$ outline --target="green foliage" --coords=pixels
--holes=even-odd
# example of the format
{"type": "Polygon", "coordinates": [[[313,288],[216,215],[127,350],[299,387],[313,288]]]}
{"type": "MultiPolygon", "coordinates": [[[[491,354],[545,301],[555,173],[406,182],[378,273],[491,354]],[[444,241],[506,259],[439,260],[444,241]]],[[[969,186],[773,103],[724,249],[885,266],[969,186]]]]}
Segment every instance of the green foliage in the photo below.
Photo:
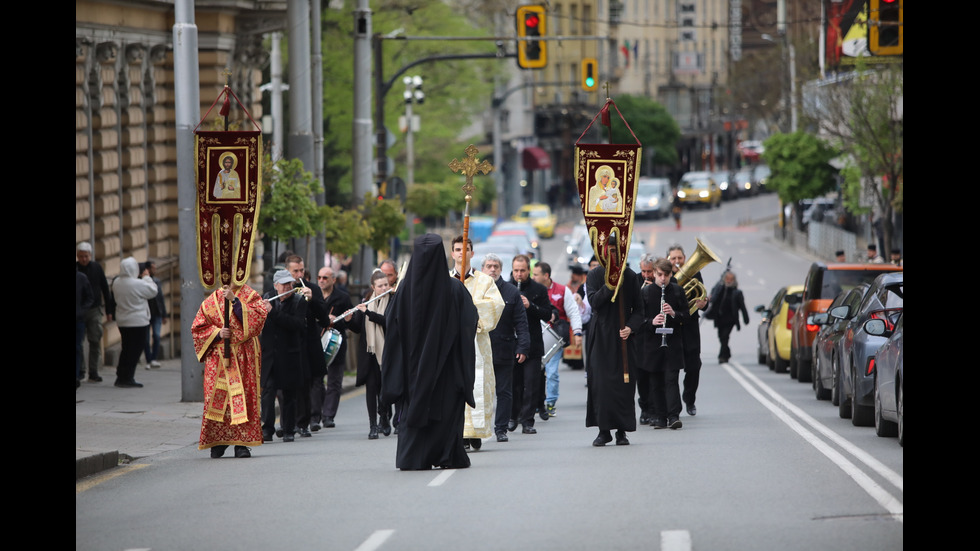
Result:
{"type": "MultiPolygon", "coordinates": [[[[654,152],[654,164],[672,166],[678,162],[677,149],[676,145],[681,136],[678,124],[662,105],[646,97],[640,96],[624,95],[614,98],[615,104],[646,152],[652,148],[654,152]]],[[[611,105],[610,110],[612,125],[612,143],[623,144],[631,144],[636,142],[611,105]]]]}
{"type": "Polygon", "coordinates": [[[370,239],[371,231],[368,223],[364,218],[360,210],[355,210],[342,206],[325,206],[324,229],[324,236],[327,243],[329,243],[331,252],[351,256],[360,251],[360,247],[370,239]]]}
{"type": "MultiPolygon", "coordinates": [[[[463,147],[456,147],[459,135],[474,117],[489,106],[494,75],[514,60],[506,59],[459,59],[420,63],[395,78],[384,99],[384,124],[397,140],[387,153],[396,160],[396,174],[405,166],[405,135],[399,132],[398,117],[405,114],[403,76],[418,75],[423,78],[424,103],[415,105],[412,112],[420,117],[420,130],[414,135],[415,181],[440,181],[446,177],[448,163],[452,157],[448,152],[462,151],[463,147]]],[[[353,33],[355,1],[345,0],[343,9],[323,9],[323,45],[324,115],[333,131],[325,135],[325,150],[329,147],[331,155],[327,156],[329,186],[336,185],[338,197],[349,197],[352,189],[352,155],[354,103],[353,33]]],[[[404,2],[371,0],[373,33],[384,35],[398,29],[404,29],[400,36],[490,36],[486,30],[478,29],[441,0],[415,0],[409,4],[404,2]]],[[[413,62],[435,55],[496,52],[494,41],[383,40],[383,82],[391,80],[400,69],[413,62]]],[[[376,102],[371,98],[371,111],[373,120],[376,102]]]]}
{"type": "Polygon", "coordinates": [[[362,211],[370,232],[367,242],[370,247],[378,251],[387,250],[391,239],[395,236],[400,234],[405,224],[405,216],[401,211],[400,201],[388,199],[379,199],[369,193],[365,195],[362,211]]]}
{"type": "Polygon", "coordinates": [[[322,191],[319,182],[311,172],[304,170],[302,162],[298,159],[281,159],[273,164],[269,154],[265,153],[263,161],[263,196],[258,225],[259,231],[279,241],[284,241],[295,238],[304,238],[314,235],[322,223],[324,212],[313,199],[314,195],[322,191]]]}
{"type": "Polygon", "coordinates": [[[774,134],[764,141],[765,152],[761,155],[772,171],[766,185],[775,190],[784,203],[794,203],[800,200],[818,197],[827,193],[835,188],[837,170],[828,163],[840,153],[817,137],[802,131],[789,134],[774,134]]]}

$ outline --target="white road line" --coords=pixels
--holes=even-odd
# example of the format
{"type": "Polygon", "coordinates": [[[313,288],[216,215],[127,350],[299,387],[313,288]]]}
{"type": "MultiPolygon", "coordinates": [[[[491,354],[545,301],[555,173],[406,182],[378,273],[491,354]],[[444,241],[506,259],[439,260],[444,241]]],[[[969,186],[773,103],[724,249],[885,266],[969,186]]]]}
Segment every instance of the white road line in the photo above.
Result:
{"type": "Polygon", "coordinates": [[[386,530],[377,530],[373,533],[359,546],[354,551],[373,551],[379,548],[395,531],[387,528],[386,530]]]}
{"type": "Polygon", "coordinates": [[[441,473],[434,478],[428,485],[430,487],[436,487],[442,485],[455,471],[455,469],[444,469],[441,473]]]}
{"type": "MultiPolygon", "coordinates": [[[[746,381],[746,377],[751,378],[771,396],[789,409],[795,410],[801,417],[809,417],[804,413],[785,401],[769,387],[752,375],[743,366],[738,366],[738,371],[729,363],[721,366],[752,396],[781,420],[840,468],[897,520],[903,522],[904,509],[901,501],[889,493],[839,452],[822,441],[812,432],[808,430],[772,401],[768,400],[746,381]]],[[[810,417],[807,422],[816,427],[824,427],[819,431],[824,434],[832,434],[831,431],[810,417]]],[[[850,453],[859,449],[838,436],[834,438],[835,442],[844,442],[850,453]]],[[[902,478],[896,472],[894,476],[901,482],[902,478]]],[[[868,464],[862,457],[854,456],[868,464]]],[[[885,466],[880,467],[886,471],[885,466]]]]}
{"type": "Polygon", "coordinates": [[[660,551],[691,551],[692,547],[692,542],[690,532],[686,530],[666,530],[661,532],[660,545],[660,551]]]}

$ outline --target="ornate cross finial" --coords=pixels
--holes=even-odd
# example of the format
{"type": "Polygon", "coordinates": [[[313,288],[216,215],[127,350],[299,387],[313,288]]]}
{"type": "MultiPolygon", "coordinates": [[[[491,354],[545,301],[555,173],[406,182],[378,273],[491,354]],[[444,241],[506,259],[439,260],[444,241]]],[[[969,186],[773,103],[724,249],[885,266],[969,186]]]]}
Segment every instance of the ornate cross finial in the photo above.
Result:
{"type": "Polygon", "coordinates": [[[464,151],[467,156],[461,161],[454,159],[448,166],[455,172],[460,172],[466,176],[466,182],[462,189],[466,195],[467,203],[471,198],[475,188],[473,185],[473,176],[479,171],[485,175],[492,171],[493,167],[488,161],[484,160],[478,164],[476,157],[479,149],[471,144],[464,151]]]}
{"type": "Polygon", "coordinates": [[[225,87],[229,86],[230,77],[233,73],[231,72],[229,68],[226,67],[222,72],[221,75],[225,76],[226,80],[226,82],[225,87]]]}
{"type": "Polygon", "coordinates": [[[605,93],[607,100],[610,99],[609,90],[610,85],[609,81],[606,81],[603,86],[605,90],[605,93]]]}

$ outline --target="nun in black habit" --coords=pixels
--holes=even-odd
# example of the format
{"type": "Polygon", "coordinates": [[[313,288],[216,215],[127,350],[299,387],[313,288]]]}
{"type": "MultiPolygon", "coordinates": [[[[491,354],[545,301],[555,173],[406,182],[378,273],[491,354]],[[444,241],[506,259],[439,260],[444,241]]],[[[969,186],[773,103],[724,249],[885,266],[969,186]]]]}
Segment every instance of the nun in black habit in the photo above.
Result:
{"type": "Polygon", "coordinates": [[[433,468],[466,468],[471,464],[463,445],[464,403],[475,407],[473,388],[475,377],[475,338],[478,314],[471,297],[462,282],[449,276],[447,257],[441,238],[433,233],[417,237],[405,278],[401,280],[388,313],[386,340],[382,360],[382,398],[385,403],[401,403],[396,460],[396,467],[402,470],[425,470],[433,468]]]}
{"type": "Polygon", "coordinates": [[[600,265],[589,272],[586,283],[589,304],[592,308],[592,316],[587,334],[587,377],[588,381],[586,427],[599,427],[599,434],[593,442],[594,446],[602,446],[612,441],[611,431],[616,430],[616,445],[629,445],[625,432],[636,431],[636,414],[634,400],[636,389],[636,378],[634,374],[638,360],[638,339],[644,316],[644,308],[641,296],[640,278],[628,266],[621,270],[621,283],[615,302],[611,301],[615,292],[605,285],[605,268],[600,265]],[[626,332],[627,370],[630,375],[629,382],[624,382],[623,336],[626,332]],[[620,320],[620,304],[622,304],[624,325],[620,320]]]}

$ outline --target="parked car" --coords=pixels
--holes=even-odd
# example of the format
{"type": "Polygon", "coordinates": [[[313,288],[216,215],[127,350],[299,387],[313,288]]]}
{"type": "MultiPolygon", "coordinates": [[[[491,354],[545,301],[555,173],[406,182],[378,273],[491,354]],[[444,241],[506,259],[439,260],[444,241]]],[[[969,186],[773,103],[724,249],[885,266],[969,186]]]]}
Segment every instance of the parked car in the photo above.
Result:
{"type": "Polygon", "coordinates": [[[874,358],[874,402],[876,435],[884,437],[897,435],[900,446],[904,446],[903,363],[903,345],[904,335],[903,326],[904,310],[898,317],[893,329],[889,331],[885,320],[873,319],[865,322],[865,331],[871,335],[887,337],[887,341],[880,346],[874,358]]]}
{"type": "Polygon", "coordinates": [[[697,206],[708,208],[720,208],[722,199],[721,192],[711,172],[689,172],[684,174],[678,184],[678,191],[677,195],[683,205],[692,207],[697,206]]]}
{"type": "Polygon", "coordinates": [[[833,390],[839,388],[837,384],[840,371],[839,367],[840,363],[839,344],[849,321],[856,313],[864,296],[871,284],[861,284],[849,290],[841,292],[833,301],[826,312],[812,315],[810,320],[820,327],[814,340],[812,351],[812,378],[816,400],[832,400],[833,405],[839,405],[839,394],[833,390]]]}
{"type": "Polygon", "coordinates": [[[671,205],[671,188],[669,178],[655,178],[639,177],[637,186],[634,211],[635,217],[640,218],[650,217],[657,220],[669,216],[671,205]]]}
{"type": "Polygon", "coordinates": [[[874,365],[872,361],[879,348],[888,339],[883,336],[869,334],[865,329],[865,323],[871,319],[878,319],[884,322],[889,330],[894,330],[894,325],[902,311],[904,302],[903,272],[881,274],[875,279],[862,301],[857,314],[849,321],[841,345],[841,373],[839,380],[841,384],[839,414],[841,418],[850,418],[854,426],[871,426],[874,422],[874,365]]]}
{"type": "Polygon", "coordinates": [[[759,361],[778,373],[786,373],[790,354],[790,323],[802,299],[804,285],[791,285],[780,288],[774,296],[768,306],[759,305],[754,309],[762,314],[763,320],[757,329],[758,344],[757,349],[759,361]]]}
{"type": "Polygon", "coordinates": [[[893,271],[900,271],[904,268],[888,264],[862,264],[814,262],[807,273],[801,307],[796,310],[791,326],[790,376],[804,382],[810,382],[812,371],[812,346],[819,326],[807,323],[809,316],[816,313],[825,312],[833,300],[842,292],[863,283],[870,283],[880,274],[893,271]]]}
{"type": "Polygon", "coordinates": [[[832,214],[835,208],[836,200],[832,198],[823,198],[805,199],[800,201],[800,205],[803,210],[801,216],[803,225],[806,226],[811,221],[822,222],[826,214],[832,214]]]}
{"type": "Polygon", "coordinates": [[[539,203],[524,204],[512,218],[513,220],[532,224],[542,238],[550,238],[554,236],[557,218],[548,205],[539,203]]]}
{"type": "Polygon", "coordinates": [[[734,176],[734,172],[725,170],[713,173],[714,179],[722,193],[722,201],[728,201],[733,200],[738,198],[738,186],[730,184],[733,176],[734,176]]]}

